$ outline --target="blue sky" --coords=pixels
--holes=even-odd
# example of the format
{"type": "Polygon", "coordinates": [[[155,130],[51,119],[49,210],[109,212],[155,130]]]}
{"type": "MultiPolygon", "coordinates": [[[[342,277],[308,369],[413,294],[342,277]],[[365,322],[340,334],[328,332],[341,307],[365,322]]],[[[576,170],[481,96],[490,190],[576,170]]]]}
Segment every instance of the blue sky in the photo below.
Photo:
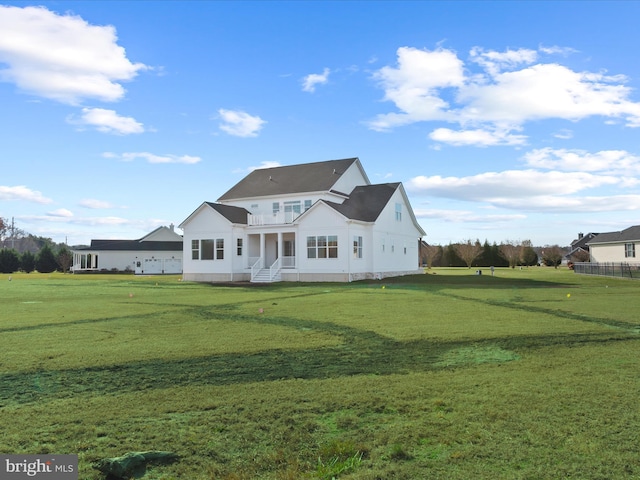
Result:
{"type": "Polygon", "coordinates": [[[28,232],[79,245],[93,238],[139,238],[161,225],[179,224],[204,201],[214,201],[254,168],[358,157],[373,183],[402,182],[429,243],[444,244],[470,239],[493,242],[531,240],[535,245],[568,244],[580,233],[614,231],[640,223],[640,66],[639,2],[507,2],[383,2],[302,2],[112,1],[0,2],[0,215],[28,232]]]}

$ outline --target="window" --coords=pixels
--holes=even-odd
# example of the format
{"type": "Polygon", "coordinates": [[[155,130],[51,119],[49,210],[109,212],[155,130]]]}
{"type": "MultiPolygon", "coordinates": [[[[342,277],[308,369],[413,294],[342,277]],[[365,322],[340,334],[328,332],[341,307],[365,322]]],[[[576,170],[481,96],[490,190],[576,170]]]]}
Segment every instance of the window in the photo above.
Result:
{"type": "Polygon", "coordinates": [[[362,258],[362,236],[354,236],[353,243],[353,257],[356,258],[362,258]]]}
{"type": "Polygon", "coordinates": [[[301,201],[289,201],[285,202],[284,201],[285,222],[291,222],[300,215],[301,211],[301,201]]]}
{"type": "Polygon", "coordinates": [[[242,238],[238,238],[237,241],[237,255],[240,256],[242,255],[243,244],[243,240],[242,238]]]}
{"type": "Polygon", "coordinates": [[[214,239],[204,239],[200,241],[201,249],[201,260],[214,260],[214,239]]]}
{"type": "Polygon", "coordinates": [[[280,209],[280,204],[277,202],[273,202],[272,206],[272,210],[274,215],[278,213],[279,213],[280,209]]]}
{"type": "Polygon", "coordinates": [[[625,257],[629,258],[630,257],[635,257],[635,244],[633,243],[629,243],[625,244],[625,257]]]}
{"type": "Polygon", "coordinates": [[[216,260],[220,260],[224,259],[224,239],[216,239],[216,260]]]}
{"type": "Polygon", "coordinates": [[[395,206],[395,217],[396,221],[401,221],[402,219],[402,204],[400,203],[396,203],[395,206]]]}
{"type": "MultiPolygon", "coordinates": [[[[224,259],[224,239],[202,239],[200,240],[192,240],[192,260],[205,260],[224,259]]],[[[242,243],[239,246],[241,255],[242,243]]]]}
{"type": "Polygon", "coordinates": [[[307,258],[338,258],[338,239],[337,235],[330,235],[328,236],[311,236],[307,237],[307,258]]]}
{"type": "Polygon", "coordinates": [[[307,248],[308,252],[307,254],[307,258],[311,259],[313,258],[317,258],[317,244],[316,237],[312,236],[308,236],[310,237],[307,237],[307,248]]]}
{"type": "Polygon", "coordinates": [[[305,200],[304,203],[304,211],[309,210],[307,209],[311,208],[312,202],[311,200],[305,200]]]}

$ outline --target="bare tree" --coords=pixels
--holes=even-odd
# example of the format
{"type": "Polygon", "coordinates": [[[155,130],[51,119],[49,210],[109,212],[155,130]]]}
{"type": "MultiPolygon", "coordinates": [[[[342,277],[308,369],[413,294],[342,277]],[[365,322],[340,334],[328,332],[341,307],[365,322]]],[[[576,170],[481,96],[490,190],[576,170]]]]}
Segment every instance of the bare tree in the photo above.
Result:
{"type": "Polygon", "coordinates": [[[71,251],[67,248],[63,246],[58,253],[56,260],[61,269],[63,273],[67,273],[69,270],[73,262],[73,255],[71,251]]]}
{"type": "Polygon", "coordinates": [[[522,245],[518,242],[506,240],[505,243],[501,244],[499,248],[500,252],[508,262],[510,267],[513,268],[519,263],[522,253],[522,245]]]}
{"type": "Polygon", "coordinates": [[[427,265],[428,269],[431,269],[435,261],[441,253],[441,247],[437,245],[430,245],[425,242],[421,242],[421,256],[424,262],[427,265]]]}
{"type": "Polygon", "coordinates": [[[0,217],[0,246],[4,246],[4,242],[8,234],[9,228],[10,228],[7,219],[0,217]]]}
{"type": "Polygon", "coordinates": [[[475,241],[475,243],[468,239],[465,243],[461,243],[454,245],[456,253],[466,264],[470,269],[473,262],[480,254],[483,250],[482,246],[478,240],[475,241]]]}
{"type": "Polygon", "coordinates": [[[557,267],[561,264],[563,256],[563,252],[561,248],[557,245],[551,246],[546,246],[542,252],[543,262],[548,266],[554,266],[557,270],[557,267]]]}

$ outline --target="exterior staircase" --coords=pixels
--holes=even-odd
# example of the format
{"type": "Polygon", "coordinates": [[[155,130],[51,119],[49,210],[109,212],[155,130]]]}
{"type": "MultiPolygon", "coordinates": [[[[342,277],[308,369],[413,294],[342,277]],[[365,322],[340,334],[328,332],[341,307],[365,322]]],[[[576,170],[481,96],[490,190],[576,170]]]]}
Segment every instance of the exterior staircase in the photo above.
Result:
{"type": "Polygon", "coordinates": [[[251,280],[251,282],[256,283],[268,283],[277,282],[281,281],[281,273],[279,269],[272,276],[271,269],[267,268],[263,268],[256,273],[251,280]]]}

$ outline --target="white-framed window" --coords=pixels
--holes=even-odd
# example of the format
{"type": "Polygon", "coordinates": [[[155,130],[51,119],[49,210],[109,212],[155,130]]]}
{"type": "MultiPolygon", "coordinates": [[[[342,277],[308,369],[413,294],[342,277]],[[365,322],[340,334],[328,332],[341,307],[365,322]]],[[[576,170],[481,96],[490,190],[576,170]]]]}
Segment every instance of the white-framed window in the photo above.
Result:
{"type": "Polygon", "coordinates": [[[216,239],[215,247],[216,251],[216,260],[220,260],[224,259],[224,239],[216,239]]]}
{"type": "Polygon", "coordinates": [[[200,250],[201,248],[200,257],[201,260],[214,260],[214,239],[201,239],[200,242],[200,250]]]}
{"type": "Polygon", "coordinates": [[[297,218],[301,213],[301,201],[286,201],[284,203],[285,221],[290,222],[297,218]]]}
{"type": "Polygon", "coordinates": [[[280,206],[279,202],[273,202],[272,205],[272,211],[274,215],[280,212],[280,206]]]}
{"type": "Polygon", "coordinates": [[[306,211],[311,208],[312,204],[312,201],[310,200],[304,200],[304,211],[306,211]]]}
{"type": "Polygon", "coordinates": [[[192,240],[191,242],[192,256],[192,260],[199,260],[200,258],[200,241],[198,240],[192,240]]]}
{"type": "Polygon", "coordinates": [[[625,246],[625,257],[628,258],[634,258],[635,256],[635,244],[633,243],[626,243],[625,246]]]}
{"type": "Polygon", "coordinates": [[[395,217],[396,221],[402,221],[402,204],[400,203],[396,203],[395,206],[395,217]]]}
{"type": "Polygon", "coordinates": [[[307,236],[307,258],[312,259],[318,258],[316,259],[338,258],[338,239],[337,235],[330,235],[326,236],[307,236]]]}
{"type": "Polygon", "coordinates": [[[242,255],[243,247],[243,240],[242,238],[238,238],[237,241],[237,255],[240,256],[242,255]]]}
{"type": "Polygon", "coordinates": [[[192,240],[191,244],[192,246],[192,260],[220,260],[224,258],[224,239],[201,239],[199,240],[192,240]]]}
{"type": "Polygon", "coordinates": [[[354,236],[353,241],[353,257],[358,259],[363,257],[362,256],[362,247],[363,245],[362,236],[354,236]]]}

